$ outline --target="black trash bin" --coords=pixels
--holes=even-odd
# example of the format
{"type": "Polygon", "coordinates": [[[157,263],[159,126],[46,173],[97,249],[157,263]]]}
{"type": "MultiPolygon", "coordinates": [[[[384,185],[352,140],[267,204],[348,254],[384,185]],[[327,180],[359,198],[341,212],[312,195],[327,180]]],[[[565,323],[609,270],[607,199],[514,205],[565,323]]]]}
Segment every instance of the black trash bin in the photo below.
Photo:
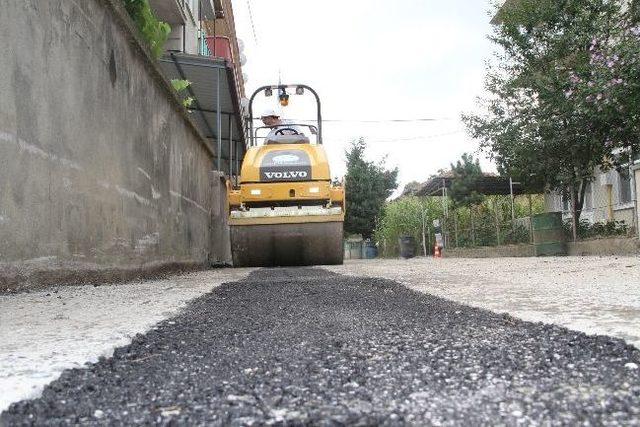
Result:
{"type": "Polygon", "coordinates": [[[416,239],[412,236],[399,236],[400,257],[407,259],[412,258],[416,256],[416,239]]]}

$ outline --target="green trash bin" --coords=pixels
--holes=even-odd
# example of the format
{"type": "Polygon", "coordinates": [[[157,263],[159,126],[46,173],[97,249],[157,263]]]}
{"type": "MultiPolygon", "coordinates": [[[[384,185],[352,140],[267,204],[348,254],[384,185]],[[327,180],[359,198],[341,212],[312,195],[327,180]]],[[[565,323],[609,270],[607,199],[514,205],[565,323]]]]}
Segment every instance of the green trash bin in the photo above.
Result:
{"type": "Polygon", "coordinates": [[[547,213],[532,215],[533,238],[536,256],[554,256],[567,255],[567,245],[563,228],[562,213],[558,212],[549,212],[547,213]]]}

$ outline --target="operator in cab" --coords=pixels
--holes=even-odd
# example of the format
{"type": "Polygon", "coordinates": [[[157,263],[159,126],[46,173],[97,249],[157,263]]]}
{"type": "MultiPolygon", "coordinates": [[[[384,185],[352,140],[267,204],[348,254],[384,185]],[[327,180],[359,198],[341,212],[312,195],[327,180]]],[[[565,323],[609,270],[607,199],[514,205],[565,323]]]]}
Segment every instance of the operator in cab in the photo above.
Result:
{"type": "Polygon", "coordinates": [[[273,140],[278,135],[304,135],[304,133],[300,127],[292,124],[292,120],[281,119],[280,115],[274,109],[268,109],[262,114],[261,119],[264,125],[271,128],[270,133],[266,136],[266,140],[273,140]]]}

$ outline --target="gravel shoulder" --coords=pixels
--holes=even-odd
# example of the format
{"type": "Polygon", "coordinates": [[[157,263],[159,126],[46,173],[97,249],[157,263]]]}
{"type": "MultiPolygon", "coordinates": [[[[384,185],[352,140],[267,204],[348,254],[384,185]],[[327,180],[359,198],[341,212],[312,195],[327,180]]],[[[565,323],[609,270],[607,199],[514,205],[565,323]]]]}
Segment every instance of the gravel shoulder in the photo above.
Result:
{"type": "Polygon", "coordinates": [[[590,334],[600,334],[622,338],[640,349],[640,257],[553,257],[547,258],[451,259],[416,258],[410,260],[388,259],[349,261],[342,266],[324,267],[331,271],[353,276],[380,277],[397,281],[415,290],[432,294],[458,302],[500,313],[505,312],[524,320],[551,323],[590,334]]]}
{"type": "Polygon", "coordinates": [[[82,366],[87,362],[96,362],[100,356],[110,356],[115,348],[128,344],[135,335],[145,332],[158,322],[177,313],[188,301],[210,291],[224,282],[238,280],[246,276],[250,269],[220,269],[182,275],[160,280],[101,286],[83,285],[52,287],[39,291],[0,295],[0,412],[12,402],[38,396],[46,384],[59,377],[63,370],[82,366]]]}
{"type": "Polygon", "coordinates": [[[258,425],[267,424],[452,425],[585,424],[628,425],[640,423],[640,351],[620,339],[587,335],[557,326],[527,322],[415,291],[387,279],[342,276],[320,269],[277,269],[253,271],[245,280],[220,286],[192,301],[174,317],[164,320],[110,356],[84,368],[67,370],[35,400],[14,403],[0,415],[0,424],[79,424],[258,425]]]}

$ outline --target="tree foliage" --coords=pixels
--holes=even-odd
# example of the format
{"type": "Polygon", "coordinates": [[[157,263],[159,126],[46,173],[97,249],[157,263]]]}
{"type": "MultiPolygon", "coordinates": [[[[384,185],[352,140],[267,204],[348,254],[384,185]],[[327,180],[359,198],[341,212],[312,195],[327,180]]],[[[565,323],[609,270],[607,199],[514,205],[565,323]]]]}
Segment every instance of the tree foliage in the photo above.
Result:
{"type": "Polygon", "coordinates": [[[476,191],[476,185],[478,181],[483,175],[478,159],[474,159],[472,155],[465,153],[455,164],[451,164],[452,182],[449,194],[453,202],[455,207],[462,206],[469,207],[480,204],[483,200],[483,195],[476,191]]]}
{"type": "Polygon", "coordinates": [[[346,198],[345,232],[349,234],[360,234],[366,238],[371,237],[375,228],[376,220],[380,215],[383,205],[397,187],[398,168],[386,169],[384,159],[378,163],[370,162],[365,159],[366,144],[363,138],[352,142],[346,153],[347,170],[345,178],[346,198]]]}
{"type": "Polygon", "coordinates": [[[621,2],[606,0],[523,0],[506,4],[500,15],[501,22],[490,37],[498,49],[485,77],[485,85],[488,96],[480,101],[483,113],[463,116],[470,134],[481,141],[482,147],[492,155],[502,173],[508,174],[524,184],[529,190],[539,190],[543,187],[569,192],[573,199],[574,218],[579,218],[588,185],[596,168],[604,170],[621,165],[624,159],[618,159],[613,153],[638,147],[638,127],[640,67],[638,67],[640,29],[633,26],[631,16],[621,8],[621,2]]]}
{"type": "Polygon", "coordinates": [[[421,188],[422,188],[423,184],[417,181],[411,181],[405,185],[402,192],[402,196],[412,196],[416,195],[421,188]]]}
{"type": "Polygon", "coordinates": [[[170,33],[171,29],[167,23],[162,22],[157,19],[149,4],[148,0],[122,0],[128,13],[136,25],[141,35],[148,44],[151,51],[154,57],[158,58],[162,55],[164,45],[170,33]]]}

